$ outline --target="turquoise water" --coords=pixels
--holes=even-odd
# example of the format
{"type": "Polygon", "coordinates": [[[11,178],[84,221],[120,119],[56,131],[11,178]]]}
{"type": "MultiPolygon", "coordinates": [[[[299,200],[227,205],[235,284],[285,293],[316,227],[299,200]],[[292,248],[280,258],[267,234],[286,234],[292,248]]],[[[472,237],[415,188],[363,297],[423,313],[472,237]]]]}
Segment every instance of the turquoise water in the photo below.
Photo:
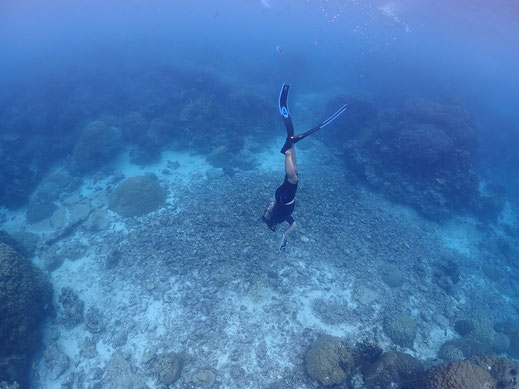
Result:
{"type": "Polygon", "coordinates": [[[19,383],[22,388],[311,388],[332,385],[342,388],[427,388],[452,369],[461,377],[467,369],[476,382],[463,382],[469,389],[512,382],[519,352],[518,227],[519,61],[517,46],[519,6],[518,2],[337,1],[78,1],[18,2],[0,1],[0,335],[0,383],[19,383]],[[277,105],[282,84],[290,84],[288,103],[296,135],[309,130],[347,103],[347,110],[331,124],[295,144],[298,184],[293,218],[298,226],[287,234],[285,250],[279,250],[289,225],[281,221],[273,233],[260,219],[285,175],[285,156],[279,153],[287,134],[277,105]],[[319,363],[321,352],[331,363],[319,363]]]}

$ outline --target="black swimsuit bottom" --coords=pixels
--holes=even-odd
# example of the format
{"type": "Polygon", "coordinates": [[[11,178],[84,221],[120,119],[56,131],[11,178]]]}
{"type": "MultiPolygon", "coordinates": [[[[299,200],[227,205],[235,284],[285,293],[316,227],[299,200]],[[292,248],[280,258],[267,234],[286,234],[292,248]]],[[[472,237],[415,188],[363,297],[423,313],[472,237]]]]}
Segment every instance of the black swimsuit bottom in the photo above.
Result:
{"type": "Polygon", "coordinates": [[[286,221],[291,225],[294,221],[291,215],[295,207],[295,201],[291,202],[294,200],[297,188],[297,183],[293,184],[289,182],[286,174],[283,184],[276,189],[275,196],[276,201],[271,217],[272,223],[280,223],[286,221]],[[292,203],[288,205],[288,203],[292,203]]]}

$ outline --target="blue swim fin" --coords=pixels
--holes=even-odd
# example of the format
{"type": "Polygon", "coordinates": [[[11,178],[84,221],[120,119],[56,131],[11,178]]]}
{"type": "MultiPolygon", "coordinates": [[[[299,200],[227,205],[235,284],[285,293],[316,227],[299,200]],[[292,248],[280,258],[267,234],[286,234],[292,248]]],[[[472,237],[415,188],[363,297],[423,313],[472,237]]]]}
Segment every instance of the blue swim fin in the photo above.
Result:
{"type": "Polygon", "coordinates": [[[304,133],[294,136],[292,140],[292,143],[296,143],[307,136],[310,135],[331,123],[333,121],[343,113],[345,112],[347,108],[347,104],[345,104],[339,108],[335,113],[315,127],[309,130],[304,133]]]}
{"type": "Polygon", "coordinates": [[[287,133],[287,138],[294,136],[294,129],[292,121],[290,116],[290,112],[288,108],[288,99],[289,89],[290,85],[284,84],[283,83],[279,97],[279,110],[282,117],[284,121],[287,133]]]}
{"type": "Polygon", "coordinates": [[[282,155],[295,144],[302,139],[328,125],[343,113],[347,108],[347,104],[345,104],[338,109],[334,114],[313,128],[301,134],[294,136],[294,129],[289,109],[288,108],[288,103],[289,85],[283,83],[279,97],[279,110],[284,122],[287,132],[287,139],[281,150],[282,155]]]}

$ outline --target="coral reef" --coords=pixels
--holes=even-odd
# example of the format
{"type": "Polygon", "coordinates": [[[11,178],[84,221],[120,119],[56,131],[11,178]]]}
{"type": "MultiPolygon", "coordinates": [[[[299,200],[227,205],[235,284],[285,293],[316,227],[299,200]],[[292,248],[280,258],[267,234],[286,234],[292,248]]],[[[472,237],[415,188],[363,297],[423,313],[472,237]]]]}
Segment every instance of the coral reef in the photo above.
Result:
{"type": "Polygon", "coordinates": [[[58,208],[53,202],[39,198],[36,196],[32,196],[26,211],[26,219],[28,223],[36,223],[45,219],[51,217],[58,208]]]}
{"type": "Polygon", "coordinates": [[[472,310],[463,315],[462,320],[464,321],[468,321],[472,324],[469,325],[470,329],[464,336],[464,338],[472,342],[478,343],[482,345],[485,349],[492,349],[494,345],[495,331],[492,323],[485,313],[477,310],[472,310]]]}
{"type": "Polygon", "coordinates": [[[454,326],[455,331],[461,336],[465,336],[466,335],[473,330],[475,326],[473,320],[461,319],[457,320],[454,326]]]}
{"type": "Polygon", "coordinates": [[[147,132],[149,125],[142,113],[135,111],[126,113],[121,120],[121,132],[125,140],[129,142],[134,143],[139,142],[142,136],[147,132]]]}
{"type": "Polygon", "coordinates": [[[368,128],[359,136],[343,145],[344,155],[349,167],[373,186],[383,191],[394,200],[411,205],[427,216],[436,219],[444,218],[453,212],[463,212],[470,211],[485,219],[495,219],[504,204],[479,194],[479,179],[472,170],[473,155],[478,146],[479,142],[474,125],[467,111],[458,104],[451,102],[440,102],[423,99],[416,99],[403,106],[396,114],[384,116],[374,123],[362,124],[368,128]]]}
{"type": "Polygon", "coordinates": [[[216,375],[214,371],[210,369],[203,369],[203,370],[196,371],[192,378],[193,383],[197,386],[201,388],[212,388],[216,380],[216,375]]]}
{"type": "Polygon", "coordinates": [[[15,231],[10,234],[18,243],[13,246],[13,245],[7,242],[3,242],[14,248],[21,254],[27,258],[32,258],[37,249],[40,238],[41,237],[37,234],[25,231],[15,231]]]}
{"type": "Polygon", "coordinates": [[[85,317],[85,323],[86,327],[90,333],[95,334],[102,332],[105,328],[102,312],[96,307],[90,307],[87,311],[85,317]]]}
{"type": "Polygon", "coordinates": [[[465,338],[456,338],[458,339],[453,339],[446,342],[441,346],[437,356],[445,361],[452,361],[471,358],[477,356],[492,355],[493,353],[491,348],[481,343],[465,338]]]}
{"type": "Polygon", "coordinates": [[[96,379],[103,388],[112,389],[124,388],[143,389],[149,388],[146,384],[146,379],[135,372],[135,368],[132,362],[123,356],[120,352],[116,352],[107,363],[105,367],[105,373],[103,377],[99,377],[96,379]],[[103,378],[102,383],[98,381],[103,378]]]}
{"type": "MultiPolygon", "coordinates": [[[[139,74],[140,80],[133,75],[130,82],[119,83],[120,78],[109,71],[99,80],[99,74],[92,75],[96,80],[85,78],[63,86],[47,85],[44,93],[34,93],[34,89],[24,83],[24,87],[3,88],[0,107],[0,154],[2,158],[0,169],[0,204],[12,209],[24,206],[42,179],[57,180],[55,184],[68,184],[60,177],[44,177],[56,161],[62,161],[72,154],[72,172],[86,173],[99,169],[106,169],[106,163],[111,161],[124,146],[131,146],[130,157],[134,163],[142,165],[158,161],[161,151],[167,146],[207,153],[221,146],[227,147],[232,167],[252,169],[255,162],[249,153],[237,157],[244,145],[244,133],[255,139],[264,139],[280,133],[278,116],[272,114],[272,101],[269,96],[250,88],[231,87],[224,82],[220,72],[202,70],[196,67],[189,70],[175,68],[164,72],[158,69],[147,69],[139,74]]],[[[37,195],[48,201],[54,201],[57,189],[46,186],[37,195]]],[[[268,146],[259,144],[262,149],[268,146]]]]}
{"type": "Polygon", "coordinates": [[[487,369],[478,366],[468,361],[457,361],[444,365],[439,365],[428,370],[423,381],[419,386],[420,389],[497,389],[495,381],[487,369]]]}
{"type": "Polygon", "coordinates": [[[330,132],[331,137],[335,142],[354,139],[363,137],[364,133],[377,123],[378,117],[378,113],[376,109],[368,99],[361,96],[345,95],[338,95],[330,100],[326,105],[326,111],[332,113],[339,107],[346,103],[348,108],[341,116],[340,122],[341,126],[331,126],[326,130],[330,132]],[[345,132],[344,128],[348,129],[345,132]]]}
{"type": "Polygon", "coordinates": [[[519,363],[513,360],[507,358],[489,357],[477,357],[469,360],[457,361],[442,365],[435,366],[428,370],[423,379],[417,387],[421,389],[514,389],[519,388],[519,363]]]}
{"type": "Polygon", "coordinates": [[[0,389],[20,389],[20,385],[17,383],[9,383],[5,381],[0,381],[0,389]]]}
{"type": "Polygon", "coordinates": [[[61,305],[62,311],[62,319],[64,324],[68,326],[73,327],[79,324],[83,321],[84,303],[77,295],[72,288],[68,287],[62,288],[58,301],[61,305]]]}
{"type": "Polygon", "coordinates": [[[431,124],[419,124],[415,127],[407,128],[402,128],[396,136],[394,156],[396,156],[404,169],[408,170],[414,174],[430,174],[447,163],[449,155],[453,153],[454,149],[454,143],[451,138],[440,129],[431,124]]]}
{"type": "Polygon", "coordinates": [[[0,230],[0,244],[4,244],[11,247],[13,249],[23,256],[26,256],[27,253],[26,250],[21,243],[17,240],[10,234],[4,230],[0,230]]]}
{"type": "Polygon", "coordinates": [[[146,176],[135,176],[127,179],[120,184],[113,192],[110,197],[109,205],[110,209],[124,217],[141,216],[151,212],[159,208],[164,204],[168,192],[158,184],[156,180],[146,176]]]}
{"type": "Polygon", "coordinates": [[[443,344],[438,352],[438,358],[446,362],[451,362],[465,359],[464,353],[462,349],[464,345],[462,342],[459,342],[459,338],[457,341],[449,341],[443,344]]]}
{"type": "Polygon", "coordinates": [[[388,388],[412,388],[424,374],[424,369],[420,361],[408,354],[397,352],[386,352],[373,362],[363,367],[362,372],[366,389],[388,388]]]}
{"type": "Polygon", "coordinates": [[[346,381],[354,366],[354,361],[347,348],[340,338],[327,335],[322,335],[311,345],[305,356],[306,369],[309,376],[318,381],[325,386],[340,384],[346,381]]]}
{"type": "Polygon", "coordinates": [[[469,358],[505,352],[508,348],[510,344],[508,336],[495,331],[492,323],[486,315],[480,311],[472,309],[461,315],[454,325],[454,329],[462,338],[449,340],[442,345],[437,356],[445,361],[454,361],[458,359],[469,358]]]}
{"type": "Polygon", "coordinates": [[[363,369],[378,360],[384,352],[381,346],[377,343],[371,342],[367,340],[363,340],[362,342],[356,343],[352,350],[351,354],[354,359],[355,365],[363,369]]]}
{"type": "Polygon", "coordinates": [[[383,327],[385,334],[396,344],[400,346],[409,348],[413,347],[414,342],[417,332],[417,325],[413,318],[403,313],[389,314],[384,318],[383,327]]]}
{"type": "MultiPolygon", "coordinates": [[[[170,203],[143,218],[122,220],[108,212],[110,226],[115,221],[126,229],[101,228],[93,229],[82,223],[72,233],[49,245],[41,245],[38,259],[53,253],[71,258],[82,254],[81,262],[69,263],[53,276],[60,280],[69,268],[82,270],[77,287],[71,279],[65,283],[78,291],[91,285],[93,291],[80,296],[90,306],[99,307],[89,325],[93,333],[83,324],[72,329],[62,326],[61,315],[51,325],[63,332],[63,340],[57,343],[70,355],[70,366],[63,374],[66,358],[49,348],[49,363],[38,361],[39,382],[50,387],[121,387],[146,381],[150,387],[163,386],[155,366],[159,353],[173,349],[185,355],[180,376],[172,386],[193,387],[206,385],[255,388],[310,388],[324,385],[306,372],[305,353],[318,330],[343,335],[353,342],[358,336],[383,343],[386,354],[375,343],[351,351],[355,364],[339,387],[417,389],[412,381],[421,370],[420,363],[403,353],[380,329],[385,312],[416,313],[421,335],[414,342],[413,355],[433,359],[442,337],[451,335],[449,324],[461,319],[470,324],[456,326],[465,336],[476,328],[470,317],[459,312],[460,306],[436,284],[435,270],[454,285],[457,300],[479,287],[470,281],[474,275],[486,280],[478,267],[444,247],[434,234],[439,230],[413,213],[401,213],[400,207],[387,207],[381,196],[359,186],[350,188],[344,176],[330,183],[327,168],[320,166],[308,175],[307,202],[319,205],[315,211],[311,206],[300,214],[305,226],[302,240],[296,234],[291,251],[284,257],[265,249],[265,242],[269,237],[253,224],[245,233],[232,227],[242,216],[241,212],[233,218],[227,201],[237,198],[247,214],[254,214],[257,197],[268,189],[267,174],[252,172],[218,180],[195,180],[187,185],[179,184],[170,176],[160,183],[175,185],[175,196],[184,199],[181,209],[170,203]],[[387,287],[379,268],[382,263],[395,263],[400,273],[394,288],[387,287]],[[78,347],[73,354],[62,345],[74,335],[78,347]],[[152,356],[150,360],[140,352],[143,340],[152,356]],[[325,243],[318,242],[324,228],[330,235],[325,243]],[[208,190],[211,194],[203,204],[199,200],[208,190]],[[457,267],[450,265],[444,258],[454,258],[457,267]],[[242,192],[232,192],[237,186],[247,188],[242,192]],[[255,232],[261,239],[246,239],[255,232]],[[239,241],[238,245],[229,245],[230,238],[239,241]],[[328,228],[340,222],[341,229],[328,228]],[[102,326],[95,317],[103,315],[102,326]],[[51,374],[59,378],[49,383],[51,374]],[[342,195],[340,202],[330,201],[342,195]],[[319,190],[329,184],[328,191],[319,190]],[[104,365],[112,357],[113,363],[104,365]]],[[[450,361],[464,358],[462,347],[470,348],[476,342],[463,338],[445,353],[450,361]]],[[[474,303],[480,305],[484,297],[501,305],[490,293],[474,303]]],[[[102,181],[93,195],[105,195],[102,181]]],[[[478,343],[467,356],[480,355],[478,343]]],[[[109,185],[122,179],[113,177],[109,185]]],[[[501,317],[513,311],[512,306],[501,317]]],[[[166,165],[173,170],[176,163],[166,165]]],[[[438,363],[429,359],[423,363],[438,363]]]]}
{"type": "Polygon", "coordinates": [[[458,266],[454,260],[450,258],[442,258],[433,264],[433,279],[436,284],[448,294],[452,294],[454,291],[454,286],[459,283],[460,279],[460,272],[458,266]]]}
{"type": "Polygon", "coordinates": [[[493,339],[492,348],[495,353],[498,354],[504,353],[509,349],[510,345],[510,340],[508,336],[504,334],[497,332],[494,335],[493,339]]]}
{"type": "Polygon", "coordinates": [[[170,123],[174,122],[174,118],[165,118],[167,117],[156,118],[149,123],[144,118],[140,113],[131,113],[123,118],[122,124],[124,137],[133,145],[130,154],[130,159],[132,163],[142,165],[157,163],[160,159],[162,149],[174,139],[175,127],[170,123]]]}
{"type": "Polygon", "coordinates": [[[385,284],[392,288],[395,288],[401,286],[403,282],[403,273],[395,265],[391,264],[382,264],[378,269],[379,274],[380,272],[381,277],[385,284]]]}
{"type": "Polygon", "coordinates": [[[312,310],[316,316],[324,323],[331,325],[338,325],[347,321],[348,315],[348,306],[347,301],[342,301],[332,300],[328,301],[323,299],[317,299],[312,302],[312,310]]]}
{"type": "Polygon", "coordinates": [[[519,358],[519,324],[515,322],[509,321],[505,321],[507,322],[500,323],[496,326],[496,330],[501,333],[507,336],[509,340],[509,347],[506,352],[513,358],[519,358]]]}
{"type": "Polygon", "coordinates": [[[44,277],[41,271],[35,267],[25,258],[4,243],[0,243],[0,351],[0,381],[18,382],[22,384],[26,382],[31,354],[39,345],[41,336],[39,332],[39,328],[42,320],[50,311],[52,292],[52,286],[44,277]]]}
{"type": "Polygon", "coordinates": [[[42,201],[52,202],[59,199],[60,195],[75,190],[81,183],[80,179],[71,175],[69,171],[63,169],[59,169],[52,172],[45,177],[38,186],[33,196],[42,201]]]}
{"type": "Polygon", "coordinates": [[[491,375],[496,381],[496,388],[501,389],[519,389],[519,364],[517,361],[506,358],[486,357],[488,358],[474,358],[471,362],[489,371],[491,375]]]}
{"type": "Polygon", "coordinates": [[[50,374],[52,380],[55,380],[62,376],[67,370],[70,364],[70,359],[60,348],[56,342],[53,342],[47,346],[43,356],[43,360],[50,374]]]}
{"type": "Polygon", "coordinates": [[[479,140],[476,134],[475,126],[469,113],[465,108],[455,101],[435,101],[430,99],[420,98],[415,98],[404,105],[398,114],[399,118],[399,122],[420,122],[429,123],[438,127],[445,131],[453,140],[457,146],[472,152],[479,146],[479,140]]]}
{"type": "Polygon", "coordinates": [[[180,375],[181,371],[182,363],[181,359],[178,354],[172,352],[157,355],[155,359],[154,368],[156,374],[158,375],[159,381],[162,385],[170,385],[177,381],[180,375]]]}
{"type": "Polygon", "coordinates": [[[73,150],[73,156],[76,166],[80,172],[89,172],[104,165],[115,157],[122,146],[121,137],[119,130],[104,123],[98,120],[88,123],[82,130],[80,136],[73,150]]]}
{"type": "MultiPolygon", "coordinates": [[[[37,146],[34,144],[28,145],[19,129],[14,129],[11,133],[1,126],[2,130],[0,134],[0,154],[2,157],[2,163],[0,166],[0,185],[2,189],[0,192],[0,204],[5,206],[10,209],[16,209],[26,204],[29,196],[37,185],[40,177],[40,172],[33,167],[31,160],[36,159],[34,151],[30,146],[37,146]]],[[[0,123],[3,117],[0,113],[0,123]]]]}
{"type": "Polygon", "coordinates": [[[213,166],[217,168],[230,169],[234,167],[243,170],[251,170],[257,168],[258,163],[256,158],[253,153],[247,149],[242,149],[238,152],[231,152],[227,146],[220,146],[211,151],[206,160],[213,166]]]}

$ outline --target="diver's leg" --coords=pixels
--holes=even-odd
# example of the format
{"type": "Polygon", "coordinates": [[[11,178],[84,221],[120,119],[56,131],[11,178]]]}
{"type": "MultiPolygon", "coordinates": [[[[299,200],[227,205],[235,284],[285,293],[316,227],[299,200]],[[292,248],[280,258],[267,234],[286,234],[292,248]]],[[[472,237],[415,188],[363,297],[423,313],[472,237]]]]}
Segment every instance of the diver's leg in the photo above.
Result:
{"type": "Polygon", "coordinates": [[[295,149],[292,145],[289,149],[285,151],[285,171],[287,178],[290,183],[295,184],[297,183],[298,179],[297,167],[295,162],[296,160],[295,153],[295,149]]]}
{"type": "Polygon", "coordinates": [[[298,172],[297,168],[297,164],[296,153],[295,144],[293,144],[292,149],[292,153],[291,155],[293,164],[295,168],[296,174],[296,176],[298,172]]]}

